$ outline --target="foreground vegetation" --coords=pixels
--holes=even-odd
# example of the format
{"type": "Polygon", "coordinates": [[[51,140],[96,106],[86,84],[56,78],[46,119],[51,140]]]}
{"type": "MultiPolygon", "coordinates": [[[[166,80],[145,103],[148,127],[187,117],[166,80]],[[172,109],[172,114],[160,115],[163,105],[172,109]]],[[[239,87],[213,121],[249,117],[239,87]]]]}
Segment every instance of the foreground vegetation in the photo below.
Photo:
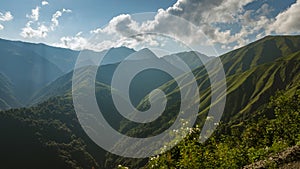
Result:
{"type": "MultiPolygon", "coordinates": [[[[183,141],[174,148],[162,155],[150,158],[146,168],[240,168],[246,165],[265,158],[271,155],[279,152],[289,147],[296,145],[300,145],[300,114],[300,89],[299,86],[294,94],[289,96],[284,91],[278,92],[273,98],[272,96],[267,107],[259,113],[260,115],[258,119],[254,117],[243,124],[234,125],[227,129],[228,131],[222,134],[216,134],[203,144],[198,142],[199,132],[199,128],[194,128],[192,133],[183,141]]],[[[275,163],[270,162],[267,166],[271,168],[275,168],[279,166],[275,163]]],[[[222,124],[218,130],[222,130],[228,126],[226,124],[222,124]]]]}

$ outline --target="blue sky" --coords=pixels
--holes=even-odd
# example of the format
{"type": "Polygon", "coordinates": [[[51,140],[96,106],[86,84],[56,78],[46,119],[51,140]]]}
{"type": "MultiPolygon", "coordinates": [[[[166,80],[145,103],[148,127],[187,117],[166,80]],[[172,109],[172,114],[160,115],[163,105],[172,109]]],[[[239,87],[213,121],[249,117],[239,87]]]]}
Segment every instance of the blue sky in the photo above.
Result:
{"type": "Polygon", "coordinates": [[[49,5],[42,6],[42,1],[36,0],[24,0],[20,1],[14,0],[8,1],[0,1],[0,12],[4,13],[10,11],[14,18],[11,22],[3,23],[6,27],[0,33],[0,38],[42,42],[54,42],[59,36],[70,36],[76,34],[81,31],[84,32],[88,32],[93,29],[100,27],[108,23],[113,17],[123,13],[156,12],[160,8],[166,8],[177,2],[174,0],[135,0],[130,0],[128,1],[120,0],[56,0],[48,1],[49,5]],[[55,12],[64,8],[72,10],[72,14],[67,15],[60,18],[60,27],[46,39],[40,38],[42,39],[27,39],[23,38],[19,35],[22,29],[29,19],[25,16],[31,13],[31,10],[38,6],[41,6],[40,13],[40,22],[49,22],[52,16],[55,12]]]}
{"type": "MultiPolygon", "coordinates": [[[[8,1],[0,1],[0,38],[14,40],[18,40],[51,45],[79,50],[85,48],[90,49],[101,50],[110,47],[127,44],[129,47],[138,48],[148,47],[152,45],[157,48],[164,46],[171,46],[175,49],[181,50],[180,45],[176,46],[175,42],[166,42],[163,38],[144,36],[144,42],[149,44],[142,44],[138,40],[121,43],[119,39],[123,39],[131,33],[137,33],[141,30],[144,32],[156,32],[171,35],[176,39],[193,48],[208,55],[215,55],[215,52],[208,47],[213,45],[220,54],[240,47],[267,35],[280,35],[299,34],[300,30],[300,0],[206,0],[98,0],[50,0],[46,1],[38,0],[23,0],[21,1],[12,0],[8,1]],[[135,21],[133,16],[127,14],[143,13],[144,12],[157,12],[150,15],[154,16],[153,21],[146,24],[147,19],[139,22],[135,21]],[[177,16],[183,18],[191,24],[193,28],[189,28],[186,23],[168,15],[177,16]],[[90,37],[100,37],[97,42],[91,42],[90,37]],[[205,34],[206,40],[202,39],[205,34]]],[[[138,16],[140,17],[148,16],[147,14],[138,16]]]]}

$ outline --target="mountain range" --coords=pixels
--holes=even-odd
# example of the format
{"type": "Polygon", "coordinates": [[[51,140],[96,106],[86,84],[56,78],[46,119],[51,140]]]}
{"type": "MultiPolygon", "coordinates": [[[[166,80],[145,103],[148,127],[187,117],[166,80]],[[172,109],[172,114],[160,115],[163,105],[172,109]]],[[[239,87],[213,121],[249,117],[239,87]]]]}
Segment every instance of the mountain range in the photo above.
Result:
{"type": "MultiPolygon", "coordinates": [[[[58,87],[65,88],[61,84],[54,82],[64,79],[64,76],[68,76],[68,80],[72,79],[70,73],[71,73],[75,65],[78,56],[82,54],[82,53],[97,57],[102,56],[103,58],[101,65],[111,65],[104,69],[105,74],[103,78],[107,80],[112,74],[112,67],[114,67],[128,56],[135,53],[136,51],[125,47],[113,48],[101,52],[85,51],[81,52],[67,49],[53,47],[42,44],[37,44],[15,41],[11,41],[0,39],[0,51],[1,55],[0,71],[4,83],[9,81],[11,86],[5,85],[5,87],[9,87],[10,95],[17,101],[11,102],[5,99],[10,97],[3,97],[0,109],[16,108],[29,106],[40,102],[52,96],[60,95],[62,91],[53,87],[55,84],[59,84],[58,87]],[[43,96],[45,95],[49,95],[49,97],[43,96]],[[46,93],[51,93],[50,95],[46,93]]],[[[194,54],[189,57],[184,56],[189,52],[178,53],[178,57],[189,59],[188,61],[193,68],[200,63],[195,61],[196,60],[194,54]]],[[[143,54],[144,51],[150,51],[147,49],[139,51],[139,57],[135,58],[133,54],[132,61],[138,62],[152,56],[147,56],[147,53],[143,54]]],[[[202,55],[205,60],[209,60],[209,57],[202,55]]],[[[165,56],[169,58],[173,56],[165,56]]]]}
{"type": "MultiPolygon", "coordinates": [[[[72,103],[72,69],[80,52],[51,47],[41,44],[33,44],[0,40],[0,109],[5,110],[0,112],[0,127],[4,140],[0,147],[2,151],[0,159],[5,168],[50,168],[116,168],[118,164],[130,165],[135,168],[143,166],[147,163],[147,159],[132,159],[122,158],[109,153],[100,148],[87,137],[78,122],[72,103]],[[23,158],[33,150],[32,157],[23,158]],[[21,163],[13,163],[17,160],[21,163]]],[[[288,95],[294,93],[299,86],[300,78],[300,36],[267,36],[267,37],[225,54],[219,57],[223,63],[226,76],[227,89],[226,104],[221,123],[226,123],[230,126],[241,126],[249,119],[258,116],[264,116],[259,112],[266,107],[270,97],[274,95],[277,90],[285,90],[288,95]]],[[[103,108],[105,116],[115,129],[127,135],[145,137],[161,133],[163,129],[168,128],[178,113],[180,102],[180,92],[174,79],[162,71],[150,70],[144,71],[135,77],[131,84],[130,97],[132,104],[140,110],[149,108],[148,95],[154,88],[159,88],[166,92],[168,99],[167,108],[162,116],[153,122],[145,124],[139,124],[131,122],[120,115],[114,106],[111,96],[111,82],[114,71],[123,59],[130,55],[144,55],[139,59],[127,60],[132,64],[140,64],[151,60],[158,64],[162,64],[163,59],[158,58],[148,49],[137,51],[128,48],[122,47],[105,51],[106,57],[99,69],[96,79],[96,94],[99,106],[103,108]]],[[[204,64],[209,65],[214,64],[214,58],[201,55],[203,63],[197,59],[198,53],[194,52],[184,52],[175,54],[186,63],[193,72],[200,89],[201,101],[197,123],[202,126],[208,111],[211,98],[210,83],[204,64]]],[[[228,132],[230,128],[226,127],[216,132],[228,132]]],[[[165,59],[171,58],[175,55],[168,55],[165,59]]]]}

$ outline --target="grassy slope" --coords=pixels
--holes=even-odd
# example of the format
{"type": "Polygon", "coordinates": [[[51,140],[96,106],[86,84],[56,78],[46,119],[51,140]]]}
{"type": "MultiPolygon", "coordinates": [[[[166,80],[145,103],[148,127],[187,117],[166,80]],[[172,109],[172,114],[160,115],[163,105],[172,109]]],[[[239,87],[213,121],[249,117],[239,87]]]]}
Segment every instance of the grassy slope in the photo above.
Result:
{"type": "MultiPolygon", "coordinates": [[[[299,35],[294,37],[267,37],[257,42],[240,49],[221,56],[222,61],[224,64],[227,77],[228,92],[227,99],[227,104],[223,120],[227,121],[234,120],[236,123],[250,115],[257,110],[267,102],[269,97],[274,94],[276,90],[289,88],[291,93],[300,79],[299,71],[300,67],[299,61],[300,51],[299,35]],[[271,50],[272,55],[269,55],[266,49],[271,50]]],[[[99,157],[103,157],[103,151],[99,150],[82,132],[78,124],[70,102],[65,99],[52,99],[40,105],[36,108],[30,109],[13,110],[6,112],[2,112],[1,118],[8,116],[17,122],[22,122],[36,132],[42,134],[33,138],[39,138],[40,143],[45,146],[53,139],[57,151],[56,154],[60,156],[63,164],[69,165],[75,162],[74,166],[95,166],[99,165],[103,167],[105,162],[99,157]],[[75,135],[74,139],[84,139],[83,143],[79,141],[78,146],[87,148],[80,148],[79,157],[85,156],[86,161],[76,164],[79,160],[77,155],[71,155],[77,150],[64,148],[66,144],[73,147],[69,139],[73,139],[72,134],[75,135]],[[67,140],[67,143],[63,144],[56,140],[62,138],[67,140]],[[42,127],[47,124],[51,126],[51,131],[42,127]],[[58,134],[62,129],[58,126],[65,126],[62,134],[58,134]],[[63,161],[70,161],[68,163],[63,161]],[[36,126],[31,124],[37,124],[36,126]]],[[[201,102],[204,106],[209,104],[210,91],[208,89],[209,83],[204,69],[201,67],[194,71],[201,89],[200,93],[205,97],[201,102]]],[[[174,90],[174,82],[170,81],[162,87],[176,104],[178,90],[174,90]]],[[[145,131],[143,127],[138,126],[137,130],[133,131],[124,130],[124,132],[133,132],[137,134],[141,133],[145,136],[145,131]]],[[[169,110],[169,116],[174,116],[173,110],[178,108],[175,103],[169,110]]],[[[111,161],[107,162],[106,166],[110,166],[115,164],[116,160],[109,155],[111,161]]],[[[106,92],[107,86],[104,85],[98,89],[106,92]]],[[[200,113],[200,117],[206,113],[205,106],[200,113]]],[[[160,124],[167,124],[166,119],[160,119],[160,124]]],[[[70,81],[62,81],[66,86],[70,86],[70,81]]],[[[121,127],[125,128],[133,124],[125,123],[121,127]]],[[[105,99],[107,95],[101,95],[100,97],[105,99]]],[[[133,163],[139,163],[139,160],[133,160],[133,163]]],[[[125,159],[117,159],[121,163],[125,159]]],[[[66,97],[70,99],[70,94],[66,97]]],[[[151,129],[148,129],[151,134],[151,129]]],[[[145,125],[144,127],[150,127],[145,125]]]]}
{"type": "Polygon", "coordinates": [[[12,107],[16,107],[20,106],[20,104],[14,96],[14,93],[12,91],[13,86],[11,84],[8,80],[4,75],[0,73],[0,110],[4,110],[8,109],[12,107]]]}
{"type": "MultiPolygon", "coordinates": [[[[227,85],[227,95],[226,108],[224,114],[223,120],[227,121],[245,116],[265,103],[270,96],[277,90],[289,88],[299,81],[300,63],[299,64],[300,52],[300,36],[284,36],[276,37],[270,36],[241,48],[221,56],[220,57],[225,69],[227,85]]],[[[209,80],[207,76],[207,73],[204,67],[200,67],[193,72],[198,82],[201,96],[202,96],[203,100],[201,100],[200,115],[206,113],[210,104],[210,97],[209,80]]],[[[175,102],[179,98],[172,98],[175,94],[180,92],[178,88],[174,90],[169,90],[167,89],[174,85],[175,81],[171,81],[161,87],[163,91],[167,91],[167,95],[175,102]]],[[[146,98],[141,102],[140,106],[144,106],[148,103],[146,98]]],[[[213,64],[213,59],[212,61],[207,64],[213,64]]]]}
{"type": "MultiPolygon", "coordinates": [[[[278,90],[286,89],[288,94],[294,93],[296,86],[300,81],[300,36],[281,36],[279,37],[267,37],[249,45],[224,55],[220,57],[224,66],[227,82],[227,97],[225,110],[222,118],[222,122],[236,124],[241,123],[252,116],[256,116],[258,111],[265,107],[270,97],[278,90]]],[[[180,102],[178,102],[179,97],[178,93],[180,92],[173,80],[159,87],[167,93],[169,101],[173,103],[171,107],[167,107],[165,117],[157,120],[158,124],[162,124],[166,127],[160,127],[159,131],[154,127],[156,122],[140,126],[133,125],[132,123],[122,123],[121,130],[129,135],[142,136],[150,135],[161,132],[169,126],[169,122],[173,120],[172,116],[176,116],[180,102]]],[[[199,114],[199,123],[203,124],[210,105],[210,95],[209,82],[206,71],[202,66],[194,71],[200,90],[200,94],[202,99],[199,114]]],[[[139,105],[141,109],[149,106],[146,97],[139,105]]],[[[118,159],[119,163],[123,162],[129,164],[127,160],[118,159]]],[[[134,160],[131,164],[136,163],[134,160]]]]}
{"type": "MultiPolygon", "coordinates": [[[[295,90],[296,84],[298,84],[300,80],[300,60],[300,36],[295,37],[267,37],[257,42],[237,50],[221,56],[222,63],[225,65],[225,71],[227,78],[227,94],[225,110],[222,118],[222,122],[230,122],[233,124],[237,124],[248,118],[255,115],[257,111],[263,108],[268,101],[270,96],[274,95],[276,90],[286,89],[290,89],[290,93],[295,90]],[[277,56],[269,59],[270,55],[263,55],[267,52],[265,47],[268,46],[268,50],[275,51],[272,55],[277,56]],[[248,52],[255,49],[260,49],[250,55],[248,52]],[[250,63],[253,66],[245,66],[250,63]],[[273,48],[277,48],[280,50],[273,50],[273,48]]],[[[173,103],[173,106],[167,108],[165,118],[161,118],[156,121],[158,124],[162,124],[166,127],[160,127],[158,131],[155,127],[156,122],[140,126],[133,125],[132,123],[122,123],[121,130],[129,135],[138,136],[142,135],[145,136],[161,132],[170,125],[168,122],[173,120],[172,116],[174,117],[178,111],[178,106],[181,102],[177,102],[180,96],[178,93],[180,92],[178,88],[174,88],[176,82],[172,81],[160,87],[161,89],[167,93],[169,101],[173,103]]],[[[205,69],[201,67],[193,71],[200,87],[201,103],[198,122],[202,125],[206,118],[210,103],[210,99],[209,81],[205,69]]],[[[148,106],[147,97],[138,105],[143,108],[148,106]]]]}

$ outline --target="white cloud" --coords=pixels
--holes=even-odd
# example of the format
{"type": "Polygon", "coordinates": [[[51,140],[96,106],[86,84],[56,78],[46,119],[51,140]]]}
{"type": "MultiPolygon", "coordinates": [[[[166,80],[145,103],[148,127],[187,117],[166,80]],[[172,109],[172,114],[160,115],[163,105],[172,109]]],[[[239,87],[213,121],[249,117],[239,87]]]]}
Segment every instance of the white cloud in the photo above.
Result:
{"type": "MultiPolygon", "coordinates": [[[[132,20],[131,16],[123,14],[113,18],[105,28],[93,30],[91,33],[105,36],[105,34],[112,35],[116,35],[118,38],[105,39],[112,42],[110,44],[115,44],[118,42],[112,43],[126,37],[131,34],[135,34],[137,32],[158,32],[164,34],[172,35],[174,38],[182,40],[189,45],[196,44],[209,45],[215,43],[219,43],[224,44],[236,42],[240,45],[242,45],[248,42],[248,40],[242,40],[239,36],[247,33],[245,29],[234,36],[232,30],[223,30],[213,25],[216,23],[234,23],[240,21],[239,15],[244,12],[244,6],[254,1],[255,0],[205,0],[201,1],[197,0],[178,0],[177,3],[165,10],[161,9],[158,12],[153,21],[150,21],[139,24],[132,20]],[[204,42],[204,34],[209,37],[210,41],[204,42]],[[179,19],[178,17],[183,18],[185,19],[179,19]]],[[[150,40],[148,36],[147,40],[153,44],[157,44],[154,39],[150,40]]],[[[135,41],[133,40],[131,45],[138,44],[139,41],[135,41]]],[[[109,43],[105,43],[106,46],[109,43]]]]}
{"type": "MultiPolygon", "coordinates": [[[[5,22],[11,21],[13,18],[13,17],[10,11],[6,12],[3,14],[1,11],[0,14],[0,21],[5,22]]],[[[4,28],[4,27],[1,23],[0,25],[0,30],[3,30],[4,28]]]]}
{"type": "Polygon", "coordinates": [[[258,14],[266,16],[270,14],[270,12],[274,11],[274,9],[269,6],[271,5],[269,5],[265,3],[265,4],[262,5],[261,8],[256,11],[257,14],[258,12],[258,14]]]}
{"type": "Polygon", "coordinates": [[[22,37],[27,38],[45,38],[47,35],[49,31],[49,29],[43,24],[37,23],[38,25],[36,29],[32,27],[33,24],[37,22],[38,22],[40,13],[40,9],[42,9],[38,6],[35,7],[37,8],[32,9],[30,15],[27,14],[26,16],[29,20],[30,19],[26,24],[24,28],[20,29],[22,30],[20,34],[22,37]]]}
{"type": "Polygon", "coordinates": [[[71,13],[72,11],[73,10],[63,8],[62,11],[62,12],[71,13]]]}
{"type": "Polygon", "coordinates": [[[72,11],[68,9],[63,9],[60,11],[56,11],[52,16],[51,23],[52,21],[51,27],[50,27],[52,31],[55,30],[56,27],[59,26],[59,22],[58,20],[62,15],[64,13],[71,13],[72,11]]]}
{"type": "MultiPolygon", "coordinates": [[[[216,27],[216,23],[221,24],[233,24],[238,23],[242,20],[239,17],[240,15],[245,13],[244,6],[256,0],[205,0],[201,1],[197,0],[178,0],[178,2],[171,7],[166,10],[159,10],[157,15],[151,25],[147,25],[152,28],[152,31],[166,32],[167,33],[174,36],[175,38],[183,40],[186,44],[190,45],[194,45],[196,44],[205,46],[217,43],[224,44],[233,43],[237,43],[239,46],[244,45],[250,41],[247,39],[248,33],[246,28],[242,29],[241,28],[241,32],[234,30],[230,28],[226,29],[223,29],[217,26],[216,27]],[[185,19],[196,26],[191,26],[191,24],[186,24],[185,21],[181,21],[168,14],[177,16],[185,19]],[[208,36],[208,40],[204,37],[204,36],[208,36]]],[[[248,13],[248,18],[251,19],[250,12],[248,13]]]]}
{"type": "Polygon", "coordinates": [[[33,20],[34,21],[38,21],[39,18],[39,14],[40,8],[38,5],[37,7],[31,10],[31,15],[26,15],[26,17],[33,20]]]}
{"type": "Polygon", "coordinates": [[[49,29],[44,25],[39,25],[37,29],[33,29],[31,26],[32,23],[34,23],[30,21],[30,23],[29,21],[23,29],[22,27],[22,32],[20,34],[22,37],[27,38],[45,38],[47,35],[49,31],[49,29]]]}
{"type": "Polygon", "coordinates": [[[213,9],[206,9],[204,15],[200,16],[203,18],[205,18],[205,22],[210,23],[229,23],[236,22],[238,18],[238,14],[239,15],[244,11],[243,7],[248,4],[256,0],[228,0],[224,0],[218,5],[211,8],[213,9]],[[206,15],[207,17],[204,16],[206,15]]]}
{"type": "MultiPolygon", "coordinates": [[[[154,20],[141,23],[134,21],[130,15],[123,14],[113,18],[106,27],[90,31],[90,33],[99,37],[100,41],[96,46],[88,43],[89,48],[100,50],[101,49],[106,49],[113,46],[116,47],[120,45],[125,45],[132,48],[143,45],[143,43],[148,43],[148,45],[156,46],[160,45],[161,42],[150,36],[137,36],[132,39],[125,39],[132,35],[139,33],[155,32],[157,33],[169,35],[189,45],[194,45],[196,44],[206,46],[215,43],[227,44],[236,42],[237,43],[236,47],[248,43],[249,39],[243,39],[239,36],[247,36],[248,30],[245,28],[235,34],[233,34],[232,30],[223,30],[220,28],[214,26],[215,23],[229,23],[238,22],[242,19],[239,18],[240,14],[245,12],[243,7],[254,0],[235,0],[231,1],[215,0],[205,0],[201,1],[197,0],[178,0],[178,2],[166,10],[160,9],[156,15],[154,20]],[[211,41],[207,41],[205,35],[209,37],[211,41]]],[[[247,16],[250,21],[252,11],[249,11],[247,16]]],[[[223,48],[229,49],[230,47],[223,44],[223,48]]]]}
{"type": "Polygon", "coordinates": [[[283,12],[277,15],[275,19],[275,22],[269,26],[269,32],[273,32],[287,34],[300,32],[300,0],[296,0],[298,1],[292,5],[291,6],[290,8],[283,12]]]}
{"type": "Polygon", "coordinates": [[[42,6],[43,6],[50,4],[46,1],[42,1],[42,6]]]}
{"type": "Polygon", "coordinates": [[[9,12],[5,12],[4,14],[0,12],[0,21],[9,21],[13,19],[13,17],[11,13],[12,12],[7,11],[9,12]]]}
{"type": "Polygon", "coordinates": [[[60,42],[58,43],[54,43],[53,45],[57,47],[68,48],[75,50],[78,50],[87,49],[88,40],[81,36],[82,34],[82,32],[79,32],[75,35],[77,36],[72,37],[68,36],[60,38],[60,42]]]}
{"type": "Polygon", "coordinates": [[[195,0],[178,0],[176,4],[166,10],[166,12],[170,13],[170,14],[182,17],[191,22],[199,26],[203,24],[218,22],[224,23],[225,22],[227,23],[235,20],[235,18],[239,13],[243,11],[243,7],[248,4],[256,0],[201,0],[203,1],[195,0]]]}
{"type": "MultiPolygon", "coordinates": [[[[159,9],[154,19],[140,23],[136,21],[128,14],[122,14],[113,18],[105,27],[90,31],[90,34],[95,36],[94,40],[98,40],[99,43],[94,43],[82,37],[82,32],[73,37],[62,37],[57,45],[74,49],[82,49],[84,44],[84,48],[96,50],[106,49],[113,46],[116,47],[124,44],[129,47],[133,48],[145,42],[154,46],[160,45],[156,39],[150,36],[137,36],[128,40],[129,36],[139,33],[155,32],[170,35],[176,39],[181,39],[186,45],[208,45],[217,44],[224,50],[235,49],[245,45],[252,41],[262,37],[272,32],[281,33],[291,33],[300,31],[300,0],[299,0],[288,9],[275,17],[270,13],[275,10],[265,2],[259,9],[247,10],[243,7],[257,0],[178,0],[174,5],[166,9],[159,9]],[[204,37],[206,36],[210,39],[208,40],[204,37]]],[[[58,19],[66,9],[64,9],[54,14],[52,20],[53,27],[58,26],[58,19]]]]}
{"type": "MultiPolygon", "coordinates": [[[[150,44],[152,46],[158,46],[159,44],[157,40],[153,36],[141,35],[132,37],[133,35],[137,35],[139,33],[145,33],[158,32],[162,34],[171,34],[177,37],[183,37],[187,41],[193,41],[196,37],[191,38],[191,32],[197,32],[196,27],[191,27],[191,25],[188,25],[186,20],[174,16],[170,18],[168,13],[162,10],[159,10],[159,14],[155,16],[155,20],[139,23],[137,21],[133,20],[131,16],[127,14],[123,14],[113,18],[106,27],[93,30],[90,33],[98,37],[100,40],[96,47],[96,50],[105,49],[112,47],[117,47],[123,45],[133,48],[137,46],[141,46],[144,43],[150,44]],[[186,27],[179,25],[184,25],[188,27],[188,32],[186,27]],[[161,15],[160,12],[165,12],[161,15]]],[[[201,40],[202,38],[198,36],[197,40],[201,40]]]]}
{"type": "Polygon", "coordinates": [[[300,32],[300,0],[299,0],[288,9],[277,16],[275,20],[270,13],[275,10],[265,2],[259,9],[246,11],[243,7],[257,0],[201,0],[203,1],[195,0],[178,0],[177,3],[165,10],[160,10],[157,15],[153,25],[147,25],[155,30],[167,29],[164,31],[176,32],[176,36],[183,38],[190,39],[188,44],[199,44],[198,40],[201,35],[198,36],[194,29],[191,29],[184,25],[172,22],[166,14],[172,14],[183,18],[198,26],[198,29],[203,31],[205,35],[207,35],[210,40],[206,44],[222,44],[224,49],[230,46],[233,48],[237,48],[245,45],[252,41],[271,33],[272,30],[276,33],[284,33],[288,34],[300,32]]]}
{"type": "MultiPolygon", "coordinates": [[[[185,18],[187,20],[198,26],[198,29],[203,31],[205,35],[207,35],[209,39],[206,44],[221,44],[222,48],[225,49],[229,47],[227,46],[232,46],[232,48],[237,48],[247,44],[252,40],[249,39],[258,34],[263,37],[265,28],[273,22],[273,19],[267,17],[274,10],[267,4],[263,4],[259,9],[255,10],[249,10],[247,11],[243,8],[248,4],[253,2],[256,0],[205,0],[201,1],[197,0],[179,0],[176,4],[165,11],[159,13],[158,15],[163,15],[164,13],[168,13],[185,18]],[[236,25],[234,29],[233,25],[236,25]]],[[[192,43],[197,43],[197,39],[199,38],[192,29],[187,29],[183,27],[186,30],[180,30],[180,28],[175,32],[184,32],[182,36],[186,35],[191,39],[196,39],[193,41],[189,41],[192,43]]],[[[176,27],[181,27],[173,23],[173,24],[168,21],[168,18],[165,19],[157,22],[157,25],[164,23],[165,24],[169,22],[170,27],[173,29],[176,27]]]]}
{"type": "Polygon", "coordinates": [[[64,13],[68,13],[72,12],[71,10],[67,9],[63,9],[60,11],[56,11],[52,16],[51,23],[50,21],[49,26],[46,26],[44,22],[42,23],[38,22],[39,18],[39,12],[41,8],[38,6],[34,9],[32,9],[31,14],[32,15],[26,15],[28,19],[29,18],[30,19],[22,30],[20,34],[23,38],[46,38],[48,34],[48,33],[53,31],[59,26],[59,22],[58,20],[63,14],[64,13]],[[35,25],[35,29],[34,27],[35,25]]]}
{"type": "MultiPolygon", "coordinates": [[[[265,30],[273,21],[273,19],[267,17],[272,10],[267,4],[263,4],[262,7],[256,10],[251,10],[245,11],[241,16],[240,14],[239,19],[237,23],[240,25],[241,29],[236,32],[232,35],[229,35],[230,38],[225,40],[228,40],[228,43],[237,43],[235,44],[237,45],[233,46],[233,49],[239,48],[243,46],[248,44],[251,41],[261,38],[266,35],[265,30]],[[250,36],[252,36],[251,40],[250,41],[250,36]]],[[[215,41],[215,43],[227,44],[226,43],[226,41],[215,41]]]]}
{"type": "Polygon", "coordinates": [[[110,20],[109,24],[102,29],[101,28],[94,30],[91,31],[91,33],[96,34],[114,34],[116,33],[120,35],[128,36],[128,35],[136,33],[138,28],[139,27],[137,22],[133,21],[130,15],[128,14],[122,14],[120,15],[115,17],[111,20],[110,20]]]}
{"type": "Polygon", "coordinates": [[[131,47],[138,43],[138,39],[126,39],[129,37],[138,33],[141,25],[132,19],[130,15],[126,14],[122,14],[118,16],[117,16],[110,20],[110,21],[104,28],[100,28],[90,31],[91,34],[95,36],[94,37],[91,41],[95,41],[86,45],[86,48],[93,50],[99,51],[113,47],[118,47],[124,45],[131,47]]]}
{"type": "Polygon", "coordinates": [[[51,29],[54,30],[56,26],[57,27],[59,25],[58,18],[62,16],[62,12],[61,11],[57,11],[55,12],[57,13],[53,14],[51,21],[52,22],[51,29]]]}

